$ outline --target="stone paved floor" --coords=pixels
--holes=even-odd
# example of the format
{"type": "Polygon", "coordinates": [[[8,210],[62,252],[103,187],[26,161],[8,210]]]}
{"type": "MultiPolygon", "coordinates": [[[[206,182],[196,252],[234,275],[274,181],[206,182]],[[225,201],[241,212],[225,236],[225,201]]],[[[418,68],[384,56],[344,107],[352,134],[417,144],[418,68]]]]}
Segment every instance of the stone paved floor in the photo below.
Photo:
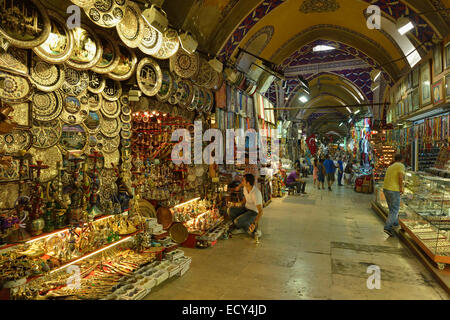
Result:
{"type": "Polygon", "coordinates": [[[413,254],[395,238],[388,238],[383,232],[382,222],[369,206],[374,196],[355,193],[352,189],[334,186],[333,192],[313,190],[310,183],[307,188],[308,196],[292,196],[282,199],[275,199],[264,211],[262,226],[263,235],[260,244],[256,245],[254,240],[245,235],[236,236],[231,239],[219,241],[215,247],[207,249],[184,249],[186,255],[192,257],[191,269],[181,278],[174,278],[154,289],[146,299],[158,300],[179,299],[235,300],[248,299],[285,299],[289,300],[308,299],[449,299],[447,295],[413,254]],[[368,290],[367,285],[367,267],[376,264],[381,270],[381,290],[368,290]]]}

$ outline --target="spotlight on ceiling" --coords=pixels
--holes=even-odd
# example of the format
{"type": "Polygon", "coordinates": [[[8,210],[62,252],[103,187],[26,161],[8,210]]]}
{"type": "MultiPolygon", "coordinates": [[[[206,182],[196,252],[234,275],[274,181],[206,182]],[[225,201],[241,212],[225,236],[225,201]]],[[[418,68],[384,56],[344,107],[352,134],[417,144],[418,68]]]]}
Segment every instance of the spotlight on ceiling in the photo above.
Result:
{"type": "Polygon", "coordinates": [[[350,118],[348,122],[348,123],[352,122],[352,118],[350,118]]]}
{"type": "Polygon", "coordinates": [[[142,13],[143,20],[147,23],[152,27],[159,31],[159,32],[164,33],[168,27],[169,22],[168,21],[167,14],[159,7],[153,4],[150,8],[145,9],[142,13]]]}
{"type": "Polygon", "coordinates": [[[342,121],[339,126],[340,128],[343,124],[343,123],[342,121]]]}
{"type": "Polygon", "coordinates": [[[299,98],[302,103],[305,103],[309,101],[308,97],[307,97],[304,95],[303,95],[299,98]]]}
{"type": "Polygon", "coordinates": [[[359,113],[360,113],[361,110],[357,110],[355,113],[355,115],[359,113]]]}
{"type": "Polygon", "coordinates": [[[352,111],[349,107],[346,107],[346,108],[351,115],[352,111]]]}
{"type": "Polygon", "coordinates": [[[313,48],[313,52],[319,52],[335,50],[335,48],[331,46],[325,45],[318,45],[313,48]]]}
{"type": "Polygon", "coordinates": [[[403,16],[404,17],[399,18],[397,22],[397,26],[398,32],[402,35],[406,34],[408,32],[414,28],[414,26],[412,22],[407,18],[403,16]]]}

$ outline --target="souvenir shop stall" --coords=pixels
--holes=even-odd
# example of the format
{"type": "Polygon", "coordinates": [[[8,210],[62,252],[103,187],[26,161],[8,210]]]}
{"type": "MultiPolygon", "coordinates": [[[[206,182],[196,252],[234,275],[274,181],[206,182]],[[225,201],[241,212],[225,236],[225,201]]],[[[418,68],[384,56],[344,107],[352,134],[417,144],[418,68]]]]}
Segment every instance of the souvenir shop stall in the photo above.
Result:
{"type": "Polygon", "coordinates": [[[375,157],[374,172],[374,178],[375,182],[380,180],[384,180],[385,173],[387,168],[392,164],[396,151],[394,147],[387,142],[386,129],[381,131],[373,131],[372,139],[371,141],[373,148],[375,157]]]}
{"type": "MultiPolygon", "coordinates": [[[[180,245],[192,245],[192,235],[203,237],[199,245],[208,246],[224,229],[220,208],[223,204],[222,191],[214,166],[176,164],[171,160],[175,142],[170,139],[174,130],[179,129],[192,133],[194,120],[201,121],[205,130],[210,127],[215,92],[223,86],[223,76],[212,68],[200,54],[184,51],[177,31],[170,28],[161,33],[143,20],[140,7],[134,1],[117,1],[109,8],[91,5],[84,6],[81,26],[70,30],[66,24],[67,17],[45,7],[37,0],[3,1],[0,13],[0,36],[4,43],[0,56],[0,103],[0,185],[0,299],[141,299],[148,295],[152,288],[170,277],[182,275],[189,269],[191,258],[185,257],[180,245]]],[[[79,6],[90,2],[72,0],[79,6]]]]}
{"type": "Polygon", "coordinates": [[[355,185],[354,190],[359,193],[373,193],[374,189],[374,175],[372,166],[374,155],[373,145],[371,142],[372,139],[371,122],[369,118],[365,118],[355,124],[354,128],[352,131],[352,139],[357,142],[354,146],[353,154],[356,160],[359,160],[359,166],[358,170],[354,172],[355,185]]]}
{"type": "MultiPolygon", "coordinates": [[[[445,43],[436,44],[434,49],[422,60],[420,64],[394,86],[390,92],[392,104],[387,114],[387,121],[395,126],[399,124],[404,124],[399,128],[386,131],[386,143],[398,150],[403,146],[411,145],[410,154],[410,165],[407,169],[405,180],[405,189],[401,203],[400,225],[403,232],[399,235],[412,249],[420,253],[419,255],[444,287],[450,292],[450,277],[440,270],[448,270],[450,262],[450,188],[449,177],[450,161],[448,145],[450,137],[449,132],[450,116],[447,110],[450,95],[449,89],[445,90],[445,85],[448,81],[450,74],[450,43],[445,43]]],[[[376,198],[372,205],[375,211],[383,217],[387,216],[388,210],[384,195],[380,184],[376,191],[376,198]]]]}

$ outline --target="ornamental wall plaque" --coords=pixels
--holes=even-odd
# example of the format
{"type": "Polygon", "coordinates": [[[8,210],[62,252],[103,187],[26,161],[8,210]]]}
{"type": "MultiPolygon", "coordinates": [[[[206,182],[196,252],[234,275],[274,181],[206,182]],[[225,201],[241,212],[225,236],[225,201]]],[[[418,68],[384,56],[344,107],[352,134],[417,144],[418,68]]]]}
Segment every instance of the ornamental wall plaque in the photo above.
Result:
{"type": "Polygon", "coordinates": [[[74,28],[74,48],[70,57],[66,62],[66,64],[73,68],[81,70],[86,70],[91,68],[97,64],[102,56],[103,51],[99,37],[88,27],[82,24],[80,28],[74,28]]]}
{"type": "Polygon", "coordinates": [[[142,17],[142,13],[138,5],[132,1],[128,1],[126,6],[125,6],[123,18],[116,26],[117,32],[120,38],[128,47],[133,48],[137,48],[141,42],[143,38],[144,32],[144,24],[146,24],[142,17]]]}
{"type": "Polygon", "coordinates": [[[103,118],[101,112],[99,111],[94,111],[90,110],[87,117],[84,121],[84,125],[86,126],[88,130],[91,135],[98,133],[101,127],[103,118]]]}
{"type": "Polygon", "coordinates": [[[158,59],[165,60],[163,59],[168,59],[174,55],[176,54],[180,47],[179,39],[177,31],[173,29],[168,29],[163,35],[162,43],[161,47],[153,56],[158,59]]]}
{"type": "Polygon", "coordinates": [[[59,142],[62,132],[62,122],[58,119],[48,121],[43,121],[33,120],[32,125],[31,131],[32,135],[33,147],[41,149],[49,148],[55,145],[59,142]]]}
{"type": "Polygon", "coordinates": [[[57,91],[47,93],[39,91],[35,92],[32,97],[32,106],[33,118],[37,120],[44,121],[50,121],[55,119],[59,117],[62,111],[63,107],[63,98],[62,94],[60,90],[55,90],[57,91]]]}
{"type": "Polygon", "coordinates": [[[130,106],[125,104],[124,106],[122,103],[121,110],[121,111],[123,115],[130,116],[132,112],[132,110],[130,106]]]}
{"type": "Polygon", "coordinates": [[[117,136],[113,138],[110,138],[105,136],[103,139],[103,147],[102,151],[105,153],[112,153],[118,150],[120,143],[120,136],[117,136]]]}
{"type": "Polygon", "coordinates": [[[141,42],[138,47],[145,54],[154,56],[161,48],[163,40],[163,35],[158,31],[145,22],[143,25],[144,32],[143,30],[143,36],[141,42]]]}
{"type": "Polygon", "coordinates": [[[36,163],[38,161],[42,161],[44,164],[49,166],[49,168],[41,170],[40,181],[44,183],[50,181],[54,179],[58,176],[58,165],[57,167],[58,162],[62,163],[63,159],[62,153],[58,146],[53,146],[53,147],[45,149],[30,148],[29,152],[33,157],[33,163],[36,163]]]}
{"type": "Polygon", "coordinates": [[[161,88],[162,82],[162,74],[160,66],[151,58],[143,58],[139,63],[137,67],[137,71],[136,73],[138,86],[145,95],[150,96],[154,96],[158,93],[161,88]]]}
{"type": "Polygon", "coordinates": [[[90,112],[91,111],[96,111],[100,110],[101,107],[103,102],[103,96],[100,94],[96,94],[88,91],[87,93],[86,91],[86,95],[88,98],[88,103],[90,112]]]}
{"type": "Polygon", "coordinates": [[[132,118],[131,115],[129,115],[121,114],[120,117],[122,123],[127,124],[131,123],[132,122],[132,118]]]}
{"type": "MultiPolygon", "coordinates": [[[[119,150],[115,150],[115,151],[111,153],[107,153],[105,152],[103,153],[104,157],[104,168],[111,169],[109,168],[113,168],[113,165],[116,166],[119,164],[120,158],[120,154],[119,150]]],[[[110,185],[116,186],[115,190],[116,188],[117,190],[117,185],[114,183],[110,185]]],[[[116,195],[117,193],[117,191],[113,191],[115,192],[116,195]]]]}
{"type": "Polygon", "coordinates": [[[83,151],[88,147],[88,131],[86,127],[82,124],[74,125],[67,124],[63,124],[61,137],[59,141],[59,145],[63,152],[76,151],[74,150],[83,151]]]}
{"type": "Polygon", "coordinates": [[[207,59],[201,58],[199,60],[199,70],[197,74],[193,80],[193,82],[202,87],[209,88],[212,86],[211,84],[213,80],[214,75],[214,71],[210,66],[206,60],[207,59]]]}
{"type": "Polygon", "coordinates": [[[169,71],[167,70],[162,70],[162,84],[160,89],[156,96],[159,101],[163,102],[167,101],[171,97],[174,92],[174,81],[173,77],[169,71]]]}
{"type": "MultiPolygon", "coordinates": [[[[13,159],[8,167],[4,166],[0,166],[0,183],[4,183],[17,182],[20,180],[26,180],[30,179],[30,170],[26,170],[21,175],[20,172],[21,167],[20,163],[20,159],[13,159]]],[[[14,206],[14,201],[19,197],[18,190],[18,184],[14,184],[17,186],[17,192],[10,192],[13,191],[9,188],[3,189],[0,195],[1,200],[5,205],[10,207],[14,206]],[[9,205],[7,204],[8,200],[11,204],[9,205]]],[[[29,160],[25,159],[23,165],[28,168],[29,166],[29,160]]]]}
{"type": "Polygon", "coordinates": [[[111,118],[115,118],[119,116],[121,112],[120,102],[118,101],[110,101],[105,99],[102,104],[101,111],[104,116],[111,118]]]}
{"type": "Polygon", "coordinates": [[[28,79],[23,76],[16,75],[0,71],[0,98],[12,102],[23,102],[27,100],[29,96],[32,92],[30,83],[28,79]]]}
{"type": "Polygon", "coordinates": [[[132,127],[131,123],[123,123],[122,126],[122,131],[131,131],[132,127]]]}
{"type": "Polygon", "coordinates": [[[124,0],[114,1],[116,0],[96,0],[95,2],[89,5],[84,7],[85,14],[90,18],[90,20],[99,26],[107,28],[111,28],[116,26],[120,22],[124,16],[124,10],[126,1],[124,0]]]}
{"type": "Polygon", "coordinates": [[[82,8],[85,8],[89,6],[93,5],[96,0],[71,0],[71,2],[78,6],[82,8]]]}
{"type": "Polygon", "coordinates": [[[50,21],[45,8],[38,0],[4,0],[0,2],[0,38],[1,38],[12,46],[27,49],[33,48],[42,44],[48,37],[50,33],[50,21]]]}
{"type": "Polygon", "coordinates": [[[61,120],[67,123],[72,125],[76,124],[80,124],[84,122],[88,116],[89,111],[88,98],[87,96],[74,97],[72,96],[65,96],[63,104],[63,109],[60,116],[61,120]]]}
{"type": "Polygon", "coordinates": [[[113,118],[115,119],[105,117],[104,116],[102,125],[100,129],[101,133],[106,136],[111,138],[115,137],[120,134],[121,128],[121,123],[119,118],[113,118]]]}
{"type": "Polygon", "coordinates": [[[194,95],[194,90],[193,86],[189,81],[185,80],[181,80],[179,83],[179,86],[181,90],[180,105],[183,107],[187,107],[191,105],[193,101],[194,95]]]}
{"type": "Polygon", "coordinates": [[[102,95],[106,100],[111,101],[117,101],[120,97],[122,93],[122,87],[120,82],[109,79],[106,79],[105,87],[103,91],[102,90],[102,95]]]}
{"type": "MultiPolygon", "coordinates": [[[[27,128],[27,129],[31,128],[32,124],[31,125],[32,117],[31,102],[27,101],[28,102],[24,102],[15,104],[9,104],[13,107],[13,111],[8,115],[11,119],[11,121],[17,123],[17,128],[27,128]]],[[[1,106],[1,102],[0,100],[0,104],[1,106]]]]}
{"type": "Polygon", "coordinates": [[[182,94],[183,94],[183,90],[180,84],[181,79],[177,79],[177,78],[175,75],[173,78],[173,92],[169,98],[168,102],[172,105],[176,105],[180,103],[182,94]]]}
{"type": "Polygon", "coordinates": [[[89,78],[88,86],[87,90],[91,92],[96,94],[100,94],[104,89],[106,85],[106,82],[104,77],[100,74],[98,74],[93,71],[89,70],[88,72],[89,78]]]}
{"type": "Polygon", "coordinates": [[[193,78],[198,74],[199,70],[199,57],[197,53],[192,54],[192,55],[188,53],[181,48],[175,55],[170,58],[170,68],[179,76],[186,79],[193,78]]]}
{"type": "Polygon", "coordinates": [[[5,52],[0,52],[0,69],[9,70],[15,73],[28,74],[28,53],[26,50],[12,47],[5,52]]]}
{"type": "Polygon", "coordinates": [[[89,75],[87,71],[82,71],[78,70],[65,66],[65,81],[62,87],[62,91],[67,95],[76,96],[83,94],[87,89],[89,85],[89,75]]]}
{"type": "Polygon", "coordinates": [[[201,111],[200,110],[201,105],[198,105],[202,102],[200,101],[201,97],[201,91],[199,87],[195,85],[192,85],[193,89],[193,98],[191,102],[191,103],[186,106],[187,110],[192,111],[197,110],[201,111]]]}
{"type": "Polygon", "coordinates": [[[118,66],[112,71],[108,75],[111,79],[115,80],[120,81],[128,80],[133,74],[136,68],[137,58],[135,52],[124,45],[119,43],[120,54],[120,58],[118,66]]]}
{"type": "Polygon", "coordinates": [[[53,10],[47,10],[50,19],[51,31],[47,39],[39,46],[33,48],[33,51],[42,59],[47,62],[58,64],[63,63],[68,60],[72,53],[74,46],[74,38],[73,31],[67,28],[67,23],[63,17],[53,10]]]}
{"type": "Polygon", "coordinates": [[[122,107],[126,105],[129,105],[130,101],[129,100],[129,96],[127,94],[123,94],[123,96],[122,94],[120,98],[120,102],[122,106],[122,107]]]}
{"type": "Polygon", "coordinates": [[[131,131],[126,130],[122,130],[121,133],[121,135],[122,139],[127,140],[131,139],[132,135],[133,135],[131,131]]]}
{"type": "Polygon", "coordinates": [[[120,51],[118,43],[112,38],[112,36],[105,32],[97,32],[99,37],[103,48],[102,56],[99,61],[92,69],[94,71],[100,74],[106,74],[110,72],[116,68],[119,63],[120,57],[120,51]]]}
{"type": "Polygon", "coordinates": [[[30,81],[40,90],[46,92],[51,92],[61,88],[65,80],[65,72],[63,67],[59,65],[51,64],[47,62],[41,60],[36,56],[34,54],[31,60],[30,75],[30,81]]]}
{"type": "Polygon", "coordinates": [[[32,135],[30,131],[24,130],[15,129],[8,133],[9,134],[0,135],[0,149],[4,150],[6,153],[11,154],[18,152],[22,150],[27,150],[31,147],[32,143],[32,135]]]}

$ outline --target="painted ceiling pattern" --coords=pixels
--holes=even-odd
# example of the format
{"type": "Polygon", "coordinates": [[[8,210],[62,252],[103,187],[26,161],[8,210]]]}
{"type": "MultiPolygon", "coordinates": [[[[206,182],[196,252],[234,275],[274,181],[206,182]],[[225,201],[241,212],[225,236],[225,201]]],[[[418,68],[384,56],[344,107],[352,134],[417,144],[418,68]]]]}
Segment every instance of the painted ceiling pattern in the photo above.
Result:
{"type": "Polygon", "coordinates": [[[311,13],[316,13],[333,12],[337,11],[340,7],[339,3],[335,0],[305,0],[301,5],[299,11],[306,14],[311,13]]]}

